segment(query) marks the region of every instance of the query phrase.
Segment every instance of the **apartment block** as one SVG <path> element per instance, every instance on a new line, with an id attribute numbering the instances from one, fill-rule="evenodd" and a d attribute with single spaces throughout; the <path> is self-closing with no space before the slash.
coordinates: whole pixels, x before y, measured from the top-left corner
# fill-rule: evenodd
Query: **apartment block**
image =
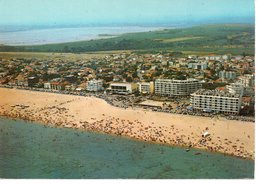
<path id="1" fill-rule="evenodd" d="M 103 80 L 97 80 L 93 79 L 95 80 L 91 80 L 87 82 L 86 90 L 89 91 L 95 92 L 100 91 L 104 90 L 103 89 Z"/>
<path id="2" fill-rule="evenodd" d="M 188 68 L 190 69 L 203 70 L 207 69 L 208 66 L 206 62 L 204 63 L 194 63 L 192 62 L 188 64 Z"/>
<path id="3" fill-rule="evenodd" d="M 201 89 L 196 92 L 192 94 L 191 95 L 191 101 L 193 109 L 205 112 L 215 112 L 219 113 L 238 114 L 240 111 L 242 98 L 241 95 L 237 94 L 228 93 L 223 91 L 213 90 L 209 90 Z"/>
<path id="4" fill-rule="evenodd" d="M 236 72 L 232 71 L 228 71 L 222 70 L 224 71 L 220 71 L 219 74 L 219 78 L 224 79 L 229 79 L 227 80 L 234 79 L 238 76 L 237 75 Z"/>
<path id="5" fill-rule="evenodd" d="M 159 96 L 171 96 L 169 97 L 176 96 L 186 96 L 191 94 L 199 89 L 201 89 L 202 85 L 200 81 L 195 79 L 180 80 L 168 79 L 156 79 L 155 82 L 155 94 Z"/>
<path id="6" fill-rule="evenodd" d="M 231 84 L 226 86 L 227 91 L 230 93 L 234 94 L 238 94 L 242 96 L 243 96 L 244 92 L 244 88 L 243 84 L 237 83 L 231 83 Z"/>
<path id="7" fill-rule="evenodd" d="M 247 75 L 240 76 L 238 80 L 238 82 L 244 85 L 244 87 L 253 87 L 255 82 L 255 78 L 254 75 L 249 74 L 245 74 Z"/>

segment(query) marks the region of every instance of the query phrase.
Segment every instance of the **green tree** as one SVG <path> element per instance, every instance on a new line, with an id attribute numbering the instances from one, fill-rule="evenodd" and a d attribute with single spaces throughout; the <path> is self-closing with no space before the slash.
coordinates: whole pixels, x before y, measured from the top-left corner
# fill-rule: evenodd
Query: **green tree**
<path id="1" fill-rule="evenodd" d="M 133 82 L 133 81 L 132 77 L 129 77 L 129 75 L 126 79 L 127 82 Z"/>

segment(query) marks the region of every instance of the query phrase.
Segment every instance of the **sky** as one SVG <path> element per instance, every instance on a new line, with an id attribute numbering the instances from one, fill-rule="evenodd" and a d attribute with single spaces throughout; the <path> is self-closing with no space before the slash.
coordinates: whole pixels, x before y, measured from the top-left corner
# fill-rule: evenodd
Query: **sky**
<path id="1" fill-rule="evenodd" d="M 0 25 L 49 25 L 84 24 L 150 24 L 160 24 L 188 22 L 219 21 L 241 22 L 254 21 L 254 0 L 74 0 L 0 0 Z"/>

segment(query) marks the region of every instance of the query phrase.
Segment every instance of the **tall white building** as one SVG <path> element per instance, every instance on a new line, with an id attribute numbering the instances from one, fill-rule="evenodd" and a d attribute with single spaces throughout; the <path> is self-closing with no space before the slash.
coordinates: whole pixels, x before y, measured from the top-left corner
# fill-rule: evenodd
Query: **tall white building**
<path id="1" fill-rule="evenodd" d="M 156 79 L 155 82 L 155 94 L 159 96 L 186 96 L 196 91 L 202 87 L 202 85 L 200 81 L 195 79 L 180 80 L 168 79 Z"/>
<path id="2" fill-rule="evenodd" d="M 87 82 L 86 90 L 89 91 L 95 92 L 103 90 L 103 81 L 101 80 L 96 80 L 94 79 Z"/>
<path id="3" fill-rule="evenodd" d="M 214 90 L 209 90 L 201 89 L 196 92 L 192 94 L 191 95 L 191 101 L 193 109 L 196 110 L 207 112 L 227 113 L 232 114 L 238 114 L 240 111 L 242 98 L 241 95 L 237 94 L 233 94 L 222 91 Z"/>

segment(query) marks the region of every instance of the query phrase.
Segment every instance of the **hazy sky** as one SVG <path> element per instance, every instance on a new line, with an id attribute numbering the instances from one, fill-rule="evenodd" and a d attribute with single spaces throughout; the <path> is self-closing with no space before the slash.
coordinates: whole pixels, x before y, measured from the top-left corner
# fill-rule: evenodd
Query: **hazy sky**
<path id="1" fill-rule="evenodd" d="M 145 23 L 159 23 L 191 21 L 220 20 L 245 20 L 249 19 L 254 20 L 254 0 L 0 0 L 0 25 L 8 25 L 27 24 L 31 25 L 36 24 L 76 24 L 99 23 L 136 23 L 140 24 Z"/>

